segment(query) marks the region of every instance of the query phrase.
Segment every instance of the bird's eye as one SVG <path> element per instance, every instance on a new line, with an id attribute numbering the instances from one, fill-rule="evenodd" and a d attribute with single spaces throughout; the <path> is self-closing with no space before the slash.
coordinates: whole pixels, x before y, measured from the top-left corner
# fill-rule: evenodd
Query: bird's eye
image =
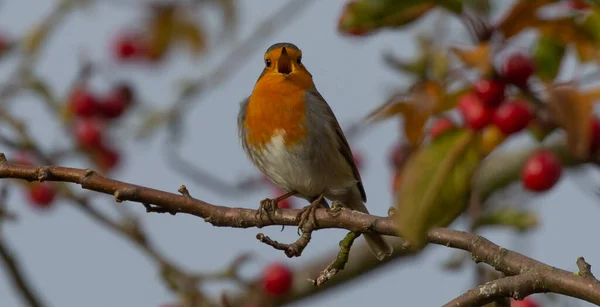
<path id="1" fill-rule="evenodd" d="M 296 61 L 299 65 L 300 64 L 302 59 L 302 58 L 303 57 L 299 56 Z"/>
<path id="2" fill-rule="evenodd" d="M 271 66 L 271 60 L 269 59 L 265 59 L 265 64 L 267 68 Z"/>

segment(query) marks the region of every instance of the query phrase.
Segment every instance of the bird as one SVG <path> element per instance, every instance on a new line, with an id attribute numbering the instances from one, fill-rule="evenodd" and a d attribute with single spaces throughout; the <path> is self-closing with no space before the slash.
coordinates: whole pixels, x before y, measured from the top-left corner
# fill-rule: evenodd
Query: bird
<path id="1" fill-rule="evenodd" d="M 287 193 L 273 199 L 264 199 L 259 209 L 262 218 L 263 208 L 268 212 L 276 209 L 279 201 L 294 196 L 305 199 L 311 203 L 304 210 L 314 211 L 318 207 L 330 208 L 324 198 L 330 200 L 336 208 L 346 208 L 368 214 L 366 206 L 366 193 L 349 144 L 331 108 L 316 88 L 313 78 L 302 61 L 302 51 L 293 43 L 281 42 L 269 46 L 264 55 L 264 68 L 255 84 L 251 94 L 241 102 L 237 120 L 239 136 L 243 150 L 251 162 L 272 182 Z M 382 260 L 391 255 L 392 247 L 381 235 L 373 233 L 363 233 L 367 244 L 377 259 Z"/>

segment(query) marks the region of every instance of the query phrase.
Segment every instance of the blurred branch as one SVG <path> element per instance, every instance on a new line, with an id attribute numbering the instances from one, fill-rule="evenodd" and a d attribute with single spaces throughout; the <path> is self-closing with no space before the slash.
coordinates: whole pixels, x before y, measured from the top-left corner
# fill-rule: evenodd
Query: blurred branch
<path id="1" fill-rule="evenodd" d="M 33 181 L 63 181 L 81 184 L 82 188 L 113 195 L 117 202 L 131 201 L 158 206 L 172 212 L 191 214 L 200 217 L 215 226 L 240 228 L 259 227 L 271 225 L 299 225 L 298 215 L 303 211 L 292 209 L 276 209 L 267 221 L 263 220 L 256 210 L 218 206 L 193 198 L 181 188 L 183 196 L 110 179 L 89 170 L 51 166 L 38 167 L 26 165 L 15 165 L 8 162 L 3 154 L 0 154 L 0 178 L 15 178 Z M 518 253 L 503 248 L 480 236 L 465 232 L 442 228 L 434 228 L 429 231 L 428 239 L 431 243 L 467 251 L 471 253 L 474 261 L 486 263 L 508 276 L 524 276 L 533 275 L 536 279 L 535 287 L 529 287 L 526 282 L 520 290 L 521 295 L 542 292 L 552 292 L 582 299 L 600 305 L 600 282 L 588 274 L 576 274 L 550 266 Z M 397 230 L 391 218 L 379 217 L 343 209 L 333 215 L 326 209 L 316 209 L 315 214 L 316 222 L 313 229 L 342 228 L 358 233 L 373 232 L 385 235 L 396 236 Z M 523 280 L 529 280 L 527 276 Z"/>
<path id="2" fill-rule="evenodd" d="M 0 258 L 4 264 L 7 273 L 12 280 L 16 291 L 18 291 L 24 302 L 27 306 L 34 307 L 39 307 L 44 306 L 41 300 L 32 288 L 29 281 L 25 278 L 25 274 L 21 269 L 15 257 L 10 250 L 4 239 L 0 238 Z"/>

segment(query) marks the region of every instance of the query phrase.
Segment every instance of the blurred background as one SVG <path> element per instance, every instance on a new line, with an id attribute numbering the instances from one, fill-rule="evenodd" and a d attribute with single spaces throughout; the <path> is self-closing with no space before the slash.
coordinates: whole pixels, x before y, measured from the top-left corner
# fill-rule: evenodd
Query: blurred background
<path id="1" fill-rule="evenodd" d="M 408 60 L 422 54 L 417 37 L 430 36 L 436 46 L 473 46 L 469 33 L 459 19 L 438 8 L 403 28 L 382 30 L 370 35 L 352 35 L 338 28 L 348 1 L 277 1 L 259 0 L 151 1 L 131 0 L 53 1 L 0 1 L 0 43 L 6 50 L 0 59 L 1 149 L 10 158 L 41 165 L 51 160 L 62 166 L 99 169 L 112 178 L 170 192 L 185 184 L 194 197 L 218 205 L 256 209 L 261 199 L 279 194 L 250 164 L 239 145 L 236 122 L 240 101 L 249 95 L 264 65 L 263 52 L 274 42 L 292 42 L 303 50 L 303 61 L 349 137 L 360 167 L 372 215 L 385 216 L 393 201 L 394 171 L 389 160 L 395 145 L 406 142 L 402 116 L 368 125 L 356 124 L 395 93 L 407 89 L 415 78 L 391 67 L 384 54 Z M 76 185 L 37 187 L 6 180 L 5 210 L 17 218 L 2 221 L 0 235 L 44 306 L 177 306 L 179 297 L 161 274 L 156 258 L 96 215 L 118 222 L 128 221 L 145 234 L 152 250 L 184 271 L 203 274 L 220 271 L 245 252 L 251 256 L 240 268 L 241 277 L 251 280 L 259 276 L 266 265 L 279 262 L 297 270 L 336 250 L 345 230 L 316 231 L 311 242 L 301 257 L 291 259 L 254 239 L 259 231 L 277 240 L 290 243 L 297 238 L 295 227 L 254 229 L 216 228 L 192 215 L 147 214 L 139 203 L 114 203 L 113 197 L 83 191 Z M 483 228 L 480 233 L 500 245 L 561 269 L 576 271 L 575 261 L 580 255 L 593 265 L 600 263 L 600 249 L 594 240 L 600 229 L 596 174 L 591 166 L 568 169 L 553 189 L 540 195 L 525 191 L 518 182 L 498 193 L 496 201 L 535 212 L 537 223 L 521 232 L 511 227 Z M 354 306 L 396 304 L 411 306 L 439 306 L 475 286 L 476 267 L 468 263 L 456 271 L 443 266 L 457 255 L 452 249 L 433 245 L 415 257 L 403 257 L 333 289 L 288 304 L 292 306 Z M 162 31 L 157 13 L 159 6 L 183 7 L 178 40 L 167 44 L 156 39 L 153 52 L 142 54 L 147 42 L 140 33 L 152 27 Z M 100 123 L 79 122 L 68 105 L 73 99 L 104 101 L 105 120 Z M 0 281 L 0 306 L 25 306 L 3 266 Z M 201 282 L 201 291 L 217 302 L 223 288 L 235 293 L 237 283 L 221 279 Z M 592 306 L 575 300 L 549 295 L 532 295 L 539 306 Z M 569 80 L 580 73 L 574 56 L 566 56 L 557 79 Z M 497 20 L 511 8 L 515 1 L 491 1 L 491 20 Z M 503 143 L 499 150 L 511 150 L 534 142 L 530 135 L 521 135 Z M 74 144 L 97 142 L 101 136 L 107 146 L 98 152 L 82 150 Z M 526 35 L 509 46 L 515 50 L 530 51 L 534 42 Z M 451 227 L 466 230 L 466 220 L 459 218 Z M 294 198 L 289 205 L 298 209 L 306 204 Z M 34 142 L 38 157 L 32 157 L 29 140 Z M 566 3 L 562 10 L 573 10 Z"/>

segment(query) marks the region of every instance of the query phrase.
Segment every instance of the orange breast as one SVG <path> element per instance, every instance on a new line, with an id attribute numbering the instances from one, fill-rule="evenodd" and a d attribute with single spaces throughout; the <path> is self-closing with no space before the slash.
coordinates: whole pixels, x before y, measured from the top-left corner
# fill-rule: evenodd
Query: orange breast
<path id="1" fill-rule="evenodd" d="M 302 140 L 307 133 L 305 115 L 306 106 L 304 102 L 305 96 L 305 90 L 290 80 L 277 75 L 274 76 L 264 75 L 256 84 L 247 106 L 244 126 L 247 134 L 247 143 L 255 147 L 264 147 L 276 133 L 285 132 L 283 137 L 286 145 L 291 146 Z"/>

